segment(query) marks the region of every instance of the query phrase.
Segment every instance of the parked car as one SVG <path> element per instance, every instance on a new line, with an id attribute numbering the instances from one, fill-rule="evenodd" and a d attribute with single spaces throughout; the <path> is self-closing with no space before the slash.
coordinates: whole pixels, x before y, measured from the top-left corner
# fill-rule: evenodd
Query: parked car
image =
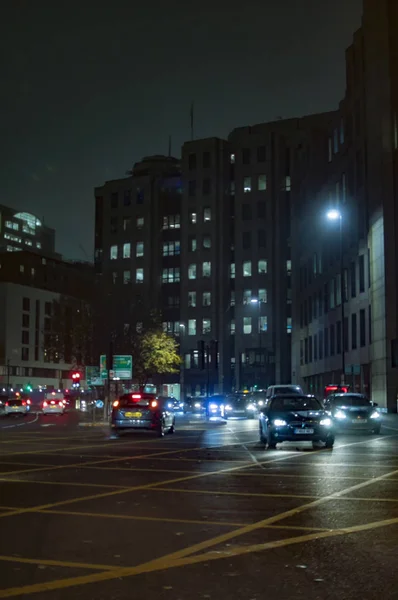
<path id="1" fill-rule="evenodd" d="M 381 429 L 382 419 L 380 412 L 377 409 L 377 403 L 371 401 L 364 395 L 357 393 L 348 392 L 329 395 L 325 402 L 325 407 L 331 414 L 336 426 L 340 429 L 348 429 L 366 431 L 379 434 Z"/>
<path id="2" fill-rule="evenodd" d="M 276 447 L 276 444 L 287 441 L 311 441 L 314 447 L 318 447 L 322 443 L 328 448 L 333 448 L 335 436 L 333 420 L 320 403 L 314 396 L 291 394 L 289 395 L 275 395 L 260 412 L 259 425 L 260 441 L 265 444 L 271 449 Z"/>
<path id="3" fill-rule="evenodd" d="M 146 430 L 155 431 L 161 437 L 168 433 L 174 433 L 175 429 L 175 417 L 174 410 L 167 406 L 167 400 L 156 396 L 156 394 L 139 393 L 133 392 L 124 394 L 113 402 L 111 417 L 111 428 L 116 434 L 124 430 Z"/>

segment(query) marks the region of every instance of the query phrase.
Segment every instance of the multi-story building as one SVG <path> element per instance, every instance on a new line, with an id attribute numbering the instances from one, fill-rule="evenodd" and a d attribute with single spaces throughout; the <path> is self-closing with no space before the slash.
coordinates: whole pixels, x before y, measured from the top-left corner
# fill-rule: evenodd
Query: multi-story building
<path id="1" fill-rule="evenodd" d="M 364 0 L 363 22 L 346 54 L 347 82 L 345 97 L 322 133 L 304 149 L 296 147 L 293 201 L 294 209 L 293 220 L 293 292 L 296 299 L 293 316 L 293 375 L 311 390 L 320 393 L 327 384 L 345 382 L 354 390 L 366 392 L 385 409 L 396 410 L 398 386 L 398 279 L 397 244 L 398 230 L 397 207 L 398 143 L 398 41 L 394 32 L 398 26 L 398 5 L 393 0 Z M 329 208 L 335 208 L 338 219 L 334 222 L 327 222 L 326 215 Z"/>
<path id="2" fill-rule="evenodd" d="M 11 252 L 25 250 L 34 251 L 50 255 L 55 253 L 55 230 L 45 225 L 41 220 L 31 213 L 21 212 L 6 206 L 0 205 L 0 251 L 7 251 Z"/>
<path id="3" fill-rule="evenodd" d="M 98 358 L 95 354 L 93 334 L 93 302 L 95 294 L 93 265 L 70 262 L 28 251 L 22 251 L 14 253 L 3 253 L 0 258 L 0 387 L 17 387 L 29 384 L 36 389 L 38 386 L 67 387 L 71 385 L 71 368 L 82 368 L 82 382 L 84 378 L 84 365 L 98 364 Z"/>
<path id="4" fill-rule="evenodd" d="M 180 332 L 180 276 L 181 179 L 179 160 L 164 156 L 151 156 L 134 165 L 129 177 L 110 181 L 95 189 L 96 204 L 95 223 L 95 267 L 100 277 L 104 304 L 103 311 L 101 352 L 107 354 L 111 343 L 114 353 L 128 352 L 132 333 L 140 331 L 153 321 L 160 318 L 166 332 L 178 336 Z M 178 381 L 178 375 L 169 379 Z"/>

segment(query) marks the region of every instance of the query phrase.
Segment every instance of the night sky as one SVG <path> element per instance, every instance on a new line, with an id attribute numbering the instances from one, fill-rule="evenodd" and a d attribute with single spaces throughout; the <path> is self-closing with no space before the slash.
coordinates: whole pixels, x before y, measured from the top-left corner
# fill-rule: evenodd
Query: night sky
<path id="1" fill-rule="evenodd" d="M 195 2 L 172 1 L 159 3 L 129 0 L 80 1 L 40 0 L 2 0 L 0 30 L 1 74 L 0 117 L 1 203 L 35 213 L 57 230 L 57 249 L 69 258 L 92 259 L 94 202 L 93 188 L 106 180 L 121 177 L 143 155 L 168 152 L 168 136 L 172 133 L 172 153 L 178 156 L 182 142 L 190 136 L 190 102 L 195 101 L 195 137 L 224 136 L 236 126 L 334 109 L 345 92 L 344 51 L 360 24 L 362 0 L 262 0 Z"/>

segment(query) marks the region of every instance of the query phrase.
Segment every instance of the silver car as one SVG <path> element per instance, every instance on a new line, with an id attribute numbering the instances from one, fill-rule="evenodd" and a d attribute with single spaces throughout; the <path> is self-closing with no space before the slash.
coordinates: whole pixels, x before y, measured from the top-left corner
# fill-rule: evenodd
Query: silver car
<path id="1" fill-rule="evenodd" d="M 9 399 L 6 401 L 4 409 L 5 415 L 10 415 L 12 414 L 25 416 L 29 410 L 29 406 L 25 400 L 18 398 L 13 399 Z"/>

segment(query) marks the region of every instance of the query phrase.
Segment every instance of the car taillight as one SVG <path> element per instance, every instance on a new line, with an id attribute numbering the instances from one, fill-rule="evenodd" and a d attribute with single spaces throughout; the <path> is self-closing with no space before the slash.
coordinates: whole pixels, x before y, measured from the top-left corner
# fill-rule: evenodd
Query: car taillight
<path id="1" fill-rule="evenodd" d="M 116 408 L 119 406 L 119 401 L 117 400 L 116 399 L 113 403 L 113 407 Z"/>
<path id="2" fill-rule="evenodd" d="M 9 402 L 7 401 L 5 404 L 5 406 L 9 407 L 7 406 L 9 406 Z"/>
<path id="3" fill-rule="evenodd" d="M 22 401 L 22 405 L 25 406 L 26 406 L 26 402 L 24 401 Z"/>
<path id="4" fill-rule="evenodd" d="M 151 407 L 154 408 L 156 408 L 158 406 L 158 402 L 155 400 L 154 399 L 151 403 Z"/>
<path id="5" fill-rule="evenodd" d="M 63 408 L 64 404 L 63 401 L 59 401 L 59 406 L 62 406 Z"/>
<path id="6" fill-rule="evenodd" d="M 52 405 L 56 404 L 55 403 L 54 399 L 53 401 L 52 399 L 50 403 L 52 404 L 50 405 Z"/>
<path id="7" fill-rule="evenodd" d="M 45 400 L 43 403 L 43 407 L 47 407 L 47 403 Z"/>
<path id="8" fill-rule="evenodd" d="M 133 394 L 132 397 L 132 399 L 141 399 L 141 394 Z"/>

